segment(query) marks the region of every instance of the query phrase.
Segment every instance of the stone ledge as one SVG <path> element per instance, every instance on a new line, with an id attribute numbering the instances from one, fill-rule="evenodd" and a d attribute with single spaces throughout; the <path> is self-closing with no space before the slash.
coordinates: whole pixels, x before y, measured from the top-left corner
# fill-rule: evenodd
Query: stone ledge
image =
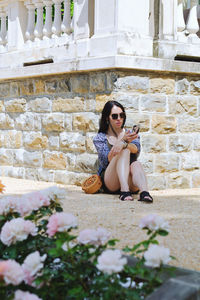
<path id="1" fill-rule="evenodd" d="M 123 55 L 118 55 L 114 56 L 94 57 L 90 58 L 78 59 L 65 60 L 61 62 L 55 63 L 51 63 L 39 65 L 23 67 L 9 68 L 0 68 L 1 71 L 0 76 L 0 80 L 4 80 L 20 78 L 26 78 L 31 77 L 44 76 L 56 74 L 61 74 L 75 72 L 93 71 L 100 70 L 108 70 L 117 69 L 121 70 L 125 69 L 130 70 L 136 70 L 169 73 L 186 74 L 195 75 L 199 75 L 200 73 L 199 63 L 183 61 L 176 61 L 168 59 L 164 59 L 148 57 L 133 56 Z"/>

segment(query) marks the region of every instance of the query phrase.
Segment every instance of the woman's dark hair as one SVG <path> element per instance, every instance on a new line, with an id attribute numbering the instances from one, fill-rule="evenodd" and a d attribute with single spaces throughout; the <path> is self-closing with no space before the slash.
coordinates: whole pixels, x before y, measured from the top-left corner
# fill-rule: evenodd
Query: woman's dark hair
<path id="1" fill-rule="evenodd" d="M 104 107 L 102 111 L 102 115 L 100 120 L 100 124 L 99 131 L 97 132 L 107 133 L 109 125 L 109 118 L 111 111 L 113 107 L 113 106 L 117 106 L 122 109 L 123 112 L 125 113 L 125 109 L 124 108 L 119 102 L 115 101 L 108 101 L 104 106 Z M 122 127 L 123 129 L 126 120 L 126 113 L 123 122 Z"/>

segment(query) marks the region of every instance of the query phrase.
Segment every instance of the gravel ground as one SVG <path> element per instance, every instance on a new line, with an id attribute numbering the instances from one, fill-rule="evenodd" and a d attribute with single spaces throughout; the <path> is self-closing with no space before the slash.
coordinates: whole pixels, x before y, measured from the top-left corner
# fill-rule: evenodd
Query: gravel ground
<path id="1" fill-rule="evenodd" d="M 200 271 L 200 220 L 199 216 L 200 212 L 200 189 L 195 189 L 152 191 L 152 195 L 154 198 L 154 204 L 146 204 L 137 201 L 138 196 L 134 196 L 134 201 L 128 202 L 123 202 L 118 199 L 118 195 L 97 194 L 93 195 L 87 195 L 83 193 L 80 187 L 57 185 L 66 188 L 66 198 L 64 201 L 64 211 L 74 213 L 78 218 L 79 226 L 79 230 L 87 228 L 96 228 L 101 225 L 111 232 L 112 238 L 116 238 L 120 240 L 117 245 L 118 249 L 128 245 L 130 246 L 140 241 L 145 237 L 144 233 L 138 226 L 141 217 L 151 213 L 155 213 L 165 218 L 170 223 L 170 234 L 166 237 L 159 239 L 160 243 L 170 249 L 171 255 L 175 256 L 176 260 L 171 263 L 177 266 L 196 270 Z M 4 177 L 0 177 L 0 179 L 6 187 L 5 195 L 22 194 L 55 185 L 55 183 L 40 182 L 18 179 Z"/>

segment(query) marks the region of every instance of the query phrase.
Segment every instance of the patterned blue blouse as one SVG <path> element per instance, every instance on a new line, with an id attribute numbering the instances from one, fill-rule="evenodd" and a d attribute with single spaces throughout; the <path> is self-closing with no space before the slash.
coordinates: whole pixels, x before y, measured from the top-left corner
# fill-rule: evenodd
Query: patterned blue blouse
<path id="1" fill-rule="evenodd" d="M 95 146 L 98 153 L 99 163 L 99 167 L 98 174 L 101 174 L 102 170 L 105 170 L 107 167 L 109 163 L 108 160 L 108 155 L 110 151 L 110 149 L 107 140 L 106 133 L 99 132 L 95 137 L 94 136 L 93 142 Z M 136 160 L 140 152 L 141 147 L 140 144 L 140 137 L 138 136 L 139 137 L 131 142 L 131 143 L 136 145 L 138 149 L 138 153 L 136 154 L 132 154 L 131 152 L 131 155 L 136 156 Z"/>

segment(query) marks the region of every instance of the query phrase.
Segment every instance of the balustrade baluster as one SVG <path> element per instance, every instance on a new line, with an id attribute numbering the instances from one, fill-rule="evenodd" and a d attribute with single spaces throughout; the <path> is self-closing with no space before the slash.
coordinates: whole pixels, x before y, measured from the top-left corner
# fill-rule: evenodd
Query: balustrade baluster
<path id="1" fill-rule="evenodd" d="M 195 42 L 199 43 L 200 41 L 200 40 L 196 34 L 199 30 L 199 26 L 197 18 L 197 7 L 195 4 L 190 10 L 187 23 L 186 28 L 189 33 L 188 39 L 190 40 L 188 41 L 195 43 Z"/>
<path id="2" fill-rule="evenodd" d="M 179 3 L 178 5 L 177 12 L 177 34 L 178 40 L 182 42 L 186 42 L 187 40 L 187 38 L 185 34 L 185 30 L 186 26 L 184 18 L 183 7 L 183 3 Z"/>
<path id="3" fill-rule="evenodd" d="M 35 20 L 35 7 L 30 1 L 26 1 L 25 4 L 26 8 L 27 6 L 28 14 L 28 22 L 26 31 L 25 35 L 28 41 L 32 41 L 34 37 Z"/>
<path id="4" fill-rule="evenodd" d="M 44 2 L 46 10 L 45 22 L 43 30 L 44 38 L 50 38 L 52 34 L 52 4 L 54 3 L 50 0 L 45 0 Z"/>
<path id="5" fill-rule="evenodd" d="M 71 32 L 71 22 L 70 7 L 70 0 L 65 0 L 64 3 L 64 14 L 63 21 L 61 27 L 62 32 L 67 33 L 65 34 L 70 34 Z"/>
<path id="6" fill-rule="evenodd" d="M 5 45 L 7 41 L 7 35 L 6 20 L 6 13 L 4 9 L 2 8 L 1 7 L 0 12 L 1 25 L 0 36 L 0 45 Z"/>
<path id="7" fill-rule="evenodd" d="M 56 36 L 60 36 L 61 32 L 61 21 L 62 23 L 61 16 L 61 6 L 62 0 L 53 0 L 53 2 L 55 5 L 54 22 L 52 27 L 52 31 L 55 35 Z"/>
<path id="8" fill-rule="evenodd" d="M 40 0 L 36 0 L 34 1 L 37 12 L 37 19 L 35 28 L 34 33 L 34 34 L 36 38 L 37 39 L 41 39 L 43 35 L 43 7 L 44 5 L 42 1 Z"/>

